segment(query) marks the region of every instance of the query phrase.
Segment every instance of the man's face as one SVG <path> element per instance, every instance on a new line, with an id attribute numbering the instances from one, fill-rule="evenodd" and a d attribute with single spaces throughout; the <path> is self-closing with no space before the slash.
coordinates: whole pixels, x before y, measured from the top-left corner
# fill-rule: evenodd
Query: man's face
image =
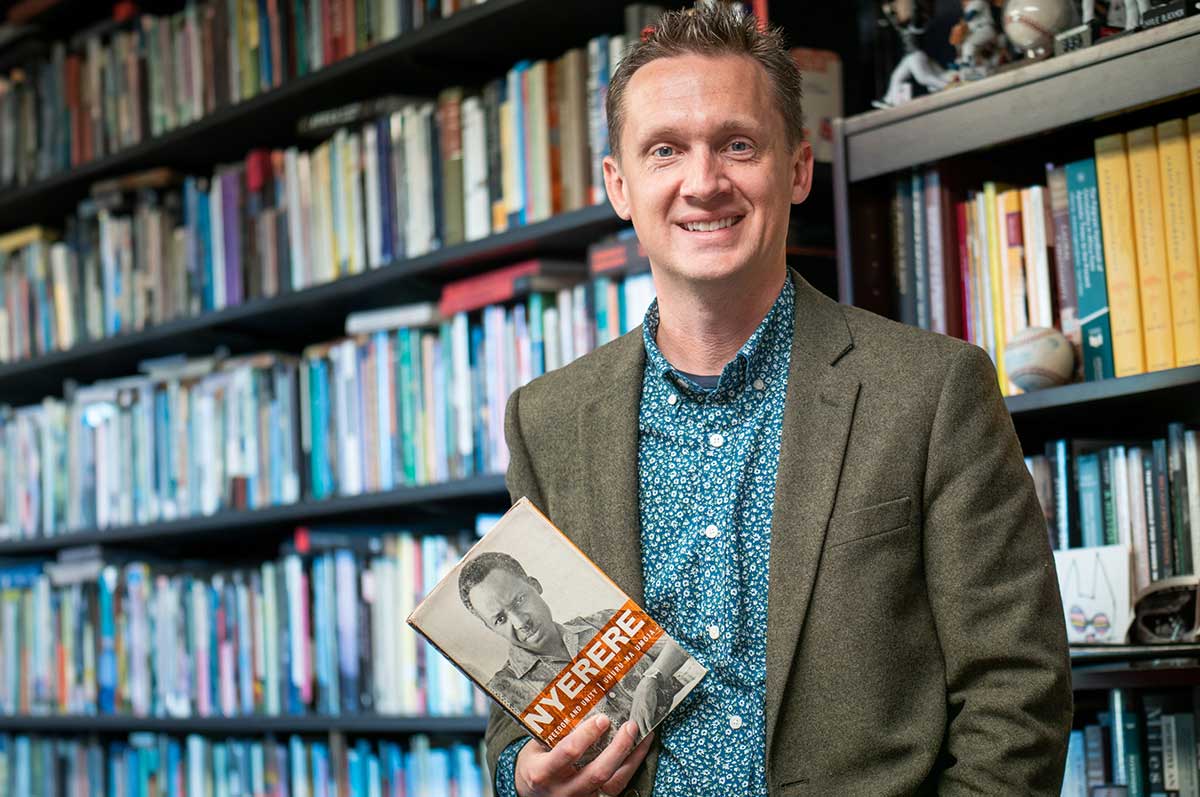
<path id="1" fill-rule="evenodd" d="M 494 569 L 469 592 L 469 598 L 476 614 L 489 629 L 509 642 L 538 654 L 550 653 L 557 646 L 554 637 L 557 631 L 550 609 L 542 598 L 536 581 L 501 569 Z"/>
<path id="2" fill-rule="evenodd" d="M 792 149 L 765 70 L 750 57 L 688 55 L 654 60 L 635 73 L 627 86 L 620 163 L 610 157 L 604 160 L 606 187 L 616 212 L 631 220 L 657 272 L 688 282 L 705 282 L 767 274 L 783 265 L 790 204 L 802 202 L 809 192 L 813 157 L 806 142 Z"/>

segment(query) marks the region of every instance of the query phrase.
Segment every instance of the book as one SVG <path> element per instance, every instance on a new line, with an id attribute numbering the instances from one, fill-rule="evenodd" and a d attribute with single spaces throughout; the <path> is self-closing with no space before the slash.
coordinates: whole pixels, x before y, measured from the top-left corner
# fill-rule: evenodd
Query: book
<path id="1" fill-rule="evenodd" d="M 544 259 L 532 259 L 449 283 L 443 288 L 439 304 L 439 309 L 443 317 L 450 317 L 459 312 L 477 310 L 487 305 L 505 302 L 517 297 L 515 282 L 521 277 L 534 275 L 551 276 L 584 276 L 585 268 L 582 263 Z"/>
<path id="2" fill-rule="evenodd" d="M 595 757 L 630 718 L 637 719 L 639 741 L 688 695 L 707 672 L 529 501 L 522 497 L 413 610 L 407 621 L 534 737 L 552 749 L 584 720 L 602 713 L 612 722 L 608 730 L 583 758 Z"/>

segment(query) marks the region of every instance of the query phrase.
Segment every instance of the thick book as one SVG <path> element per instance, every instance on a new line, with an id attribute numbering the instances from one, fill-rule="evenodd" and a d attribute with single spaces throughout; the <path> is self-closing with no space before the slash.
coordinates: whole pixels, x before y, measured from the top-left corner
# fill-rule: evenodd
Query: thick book
<path id="1" fill-rule="evenodd" d="M 552 748 L 589 717 L 604 714 L 611 726 L 584 759 L 604 749 L 627 720 L 637 720 L 639 741 L 685 698 L 707 672 L 529 501 L 522 497 L 413 610 L 407 621 L 535 738 Z"/>

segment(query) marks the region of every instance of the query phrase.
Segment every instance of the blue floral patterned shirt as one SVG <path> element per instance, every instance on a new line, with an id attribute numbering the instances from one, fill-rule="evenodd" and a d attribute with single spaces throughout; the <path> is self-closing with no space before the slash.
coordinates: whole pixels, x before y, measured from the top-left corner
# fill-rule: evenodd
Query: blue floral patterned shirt
<path id="1" fill-rule="evenodd" d="M 710 672 L 657 730 L 661 749 L 653 792 L 661 797 L 765 795 L 765 709 L 767 597 L 772 515 L 793 331 L 794 289 L 789 276 L 771 309 L 734 358 L 724 368 L 714 388 L 703 388 L 671 366 L 657 347 L 658 309 L 655 301 L 646 313 L 643 328 L 646 357 L 639 416 L 639 498 L 645 598 L 644 609 Z M 497 797 L 515 797 L 514 766 L 523 739 L 505 750 L 497 764 Z"/>

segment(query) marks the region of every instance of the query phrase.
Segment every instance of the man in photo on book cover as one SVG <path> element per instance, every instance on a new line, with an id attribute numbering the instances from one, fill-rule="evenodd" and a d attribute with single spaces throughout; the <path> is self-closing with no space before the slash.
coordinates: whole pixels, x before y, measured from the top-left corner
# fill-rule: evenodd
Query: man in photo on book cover
<path id="1" fill-rule="evenodd" d="M 514 500 L 526 495 L 709 673 L 637 750 L 622 732 L 598 758 L 579 769 L 575 760 L 605 729 L 589 721 L 549 751 L 501 712 L 493 712 L 485 742 L 499 797 L 557 795 L 701 796 L 1059 794 L 1072 713 L 1070 667 L 1061 601 L 1043 516 L 988 354 L 960 340 L 905 326 L 825 297 L 786 264 L 786 242 L 792 206 L 808 198 L 813 173 L 811 149 L 803 139 L 801 78 L 777 31 L 707 2 L 693 10 L 667 13 L 625 52 L 608 83 L 607 116 L 611 154 L 603 160 L 607 194 L 618 216 L 631 221 L 650 261 L 656 298 L 634 331 L 511 393 L 506 412 L 507 486 Z"/>
<path id="2" fill-rule="evenodd" d="M 616 607 L 601 610 L 560 623 L 556 622 L 540 582 L 529 574 L 517 559 L 504 552 L 490 551 L 478 555 L 465 564 L 459 575 L 459 595 L 465 607 L 506 644 L 508 659 L 488 682 L 487 689 L 501 696 L 519 712 L 533 702 L 546 685 L 555 681 L 579 652 L 587 647 L 618 611 Z M 683 684 L 675 675 L 688 657 L 674 641 L 661 638 L 596 706 L 609 721 L 608 730 L 600 740 L 603 748 L 626 721 L 636 722 L 640 735 L 647 733 L 667 714 Z"/>

